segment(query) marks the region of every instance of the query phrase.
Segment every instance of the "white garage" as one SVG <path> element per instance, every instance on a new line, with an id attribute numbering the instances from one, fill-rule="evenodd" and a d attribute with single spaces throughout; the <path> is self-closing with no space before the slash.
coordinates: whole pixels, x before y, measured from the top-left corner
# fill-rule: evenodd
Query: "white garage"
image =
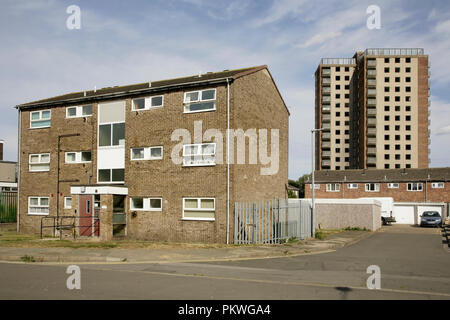
<path id="1" fill-rule="evenodd" d="M 420 215 L 425 211 L 438 211 L 442 218 L 444 203 L 394 203 L 393 214 L 398 224 L 420 224 Z"/>
<path id="2" fill-rule="evenodd" d="M 413 205 L 402 205 L 394 204 L 394 216 L 397 224 L 415 224 L 415 206 Z"/>

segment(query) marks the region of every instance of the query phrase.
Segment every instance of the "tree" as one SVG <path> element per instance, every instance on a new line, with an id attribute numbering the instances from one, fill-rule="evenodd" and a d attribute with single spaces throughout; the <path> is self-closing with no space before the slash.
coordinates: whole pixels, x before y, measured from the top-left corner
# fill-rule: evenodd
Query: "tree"
<path id="1" fill-rule="evenodd" d="M 297 180 L 293 180 L 289 179 L 288 181 L 289 185 L 295 186 L 295 187 L 299 188 L 299 198 L 304 198 L 305 196 L 305 181 L 309 178 L 309 174 L 305 174 L 302 176 Z"/>

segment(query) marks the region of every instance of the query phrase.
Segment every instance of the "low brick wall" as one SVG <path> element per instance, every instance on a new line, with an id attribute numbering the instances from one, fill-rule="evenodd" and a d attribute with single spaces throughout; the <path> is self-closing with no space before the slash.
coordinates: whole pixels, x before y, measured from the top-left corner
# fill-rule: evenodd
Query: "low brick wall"
<path id="1" fill-rule="evenodd" d="M 381 203 L 375 200 L 351 199 L 317 199 L 315 202 L 315 225 L 316 229 L 342 229 L 348 227 L 366 229 L 373 231 L 378 230 L 381 226 Z"/>

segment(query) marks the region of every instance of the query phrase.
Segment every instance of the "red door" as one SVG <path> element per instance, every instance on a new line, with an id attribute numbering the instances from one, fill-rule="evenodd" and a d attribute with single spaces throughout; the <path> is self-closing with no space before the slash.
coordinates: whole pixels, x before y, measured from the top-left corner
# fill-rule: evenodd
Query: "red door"
<path id="1" fill-rule="evenodd" d="M 97 218 L 94 214 L 94 207 L 93 200 L 94 200 L 92 195 L 80 195 L 79 200 L 79 208 L 80 236 L 99 236 L 99 222 Z"/>

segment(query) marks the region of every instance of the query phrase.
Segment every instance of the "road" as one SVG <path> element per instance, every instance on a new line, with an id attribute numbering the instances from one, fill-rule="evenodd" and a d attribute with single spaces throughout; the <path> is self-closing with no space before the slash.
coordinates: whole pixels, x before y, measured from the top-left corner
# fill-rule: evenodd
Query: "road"
<path id="1" fill-rule="evenodd" d="M 410 226 L 386 226 L 379 232 L 355 244 L 330 253 L 283 258 L 220 262 L 189 263 L 139 264 L 79 264 L 81 272 L 81 290 L 68 290 L 65 283 L 69 276 L 66 272 L 67 265 L 52 265 L 0 263 L 0 299 L 227 299 L 444 299 L 450 299 L 450 253 L 443 248 L 439 229 L 423 229 Z M 366 271 L 369 265 L 378 265 L 381 271 L 381 289 L 367 290 L 366 282 L 369 275 Z"/>

